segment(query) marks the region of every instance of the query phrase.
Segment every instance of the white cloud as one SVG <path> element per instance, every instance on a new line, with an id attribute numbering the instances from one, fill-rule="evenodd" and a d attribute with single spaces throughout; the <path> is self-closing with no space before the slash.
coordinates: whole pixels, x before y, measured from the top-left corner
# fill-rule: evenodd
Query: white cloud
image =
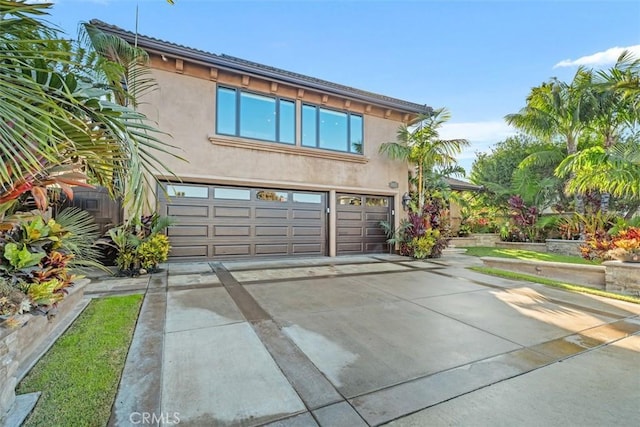
<path id="1" fill-rule="evenodd" d="M 515 130 L 503 121 L 483 121 L 477 122 L 446 123 L 439 129 L 439 136 L 443 139 L 467 139 L 470 143 L 469 147 L 465 148 L 462 153 L 458 156 L 458 163 L 469 173 L 473 161 L 476 157 L 477 153 L 489 152 L 492 146 L 508 137 L 517 134 Z"/>
<path id="2" fill-rule="evenodd" d="M 476 151 L 483 152 L 488 150 L 491 145 L 503 140 L 507 137 L 516 134 L 516 131 L 503 121 L 485 121 L 481 122 L 477 122 L 445 123 L 439 131 L 441 139 L 455 139 L 459 138 L 466 139 L 470 142 L 470 145 L 461 156 L 465 158 L 473 158 Z"/>
<path id="3" fill-rule="evenodd" d="M 615 63 L 620 55 L 624 50 L 628 50 L 637 57 L 640 57 L 640 45 L 632 45 L 634 46 L 622 47 L 613 47 L 606 50 L 578 58 L 574 60 L 566 59 L 555 64 L 553 68 L 563 67 L 584 66 L 601 66 Z"/>

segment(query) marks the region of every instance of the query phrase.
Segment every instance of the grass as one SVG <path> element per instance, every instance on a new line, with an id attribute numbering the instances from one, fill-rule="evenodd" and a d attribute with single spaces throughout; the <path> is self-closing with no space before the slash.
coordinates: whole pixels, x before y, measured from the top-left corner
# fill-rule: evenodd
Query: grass
<path id="1" fill-rule="evenodd" d="M 532 260 L 552 262 L 558 262 L 576 264 L 598 264 L 601 262 L 587 260 L 579 256 L 564 255 L 551 253 L 547 253 L 525 250 L 490 247 L 466 247 L 467 253 L 465 254 L 480 257 L 495 257 L 516 259 L 525 260 Z"/>
<path id="2" fill-rule="evenodd" d="M 470 267 L 471 270 L 490 275 L 511 279 L 528 281 L 566 290 L 600 296 L 632 303 L 640 304 L 640 298 L 638 297 L 617 294 L 593 288 L 570 284 L 551 279 L 526 274 L 485 267 Z"/>
<path id="3" fill-rule="evenodd" d="M 143 295 L 131 295 L 98 299 L 94 299 L 67 331 L 62 335 L 16 388 L 18 394 L 41 391 L 42 394 L 34 410 L 22 426 L 105 426 L 108 422 L 141 304 Z"/>

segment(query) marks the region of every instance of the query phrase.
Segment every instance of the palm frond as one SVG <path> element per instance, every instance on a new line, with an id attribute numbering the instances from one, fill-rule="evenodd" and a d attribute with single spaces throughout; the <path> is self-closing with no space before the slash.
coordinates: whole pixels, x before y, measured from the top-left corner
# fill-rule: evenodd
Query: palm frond
<path id="1" fill-rule="evenodd" d="M 100 262 L 101 253 L 95 244 L 99 236 L 99 228 L 95 222 L 91 214 L 76 207 L 68 207 L 57 214 L 55 220 L 70 234 L 63 239 L 63 247 L 67 250 L 75 255 L 70 264 L 70 266 L 77 269 L 81 269 L 89 267 L 106 269 Z"/>

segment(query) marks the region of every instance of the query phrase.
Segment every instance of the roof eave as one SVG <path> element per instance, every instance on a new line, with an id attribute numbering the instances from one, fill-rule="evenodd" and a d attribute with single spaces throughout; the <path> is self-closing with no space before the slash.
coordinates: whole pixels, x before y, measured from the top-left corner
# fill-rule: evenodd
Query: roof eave
<path id="1" fill-rule="evenodd" d="M 137 36 L 128 31 L 112 26 L 105 26 L 98 23 L 92 23 L 104 32 L 111 33 L 152 53 L 172 55 L 193 61 L 207 66 L 211 66 L 237 72 L 244 72 L 257 77 L 265 77 L 283 82 L 345 97 L 376 105 L 394 109 L 408 114 L 428 114 L 432 112 L 432 108 L 426 105 L 422 106 L 416 105 L 416 109 L 406 105 L 383 100 L 358 93 L 304 80 L 298 78 L 259 68 L 230 61 L 222 57 L 208 53 L 187 50 L 179 46 L 146 37 L 141 35 Z"/>

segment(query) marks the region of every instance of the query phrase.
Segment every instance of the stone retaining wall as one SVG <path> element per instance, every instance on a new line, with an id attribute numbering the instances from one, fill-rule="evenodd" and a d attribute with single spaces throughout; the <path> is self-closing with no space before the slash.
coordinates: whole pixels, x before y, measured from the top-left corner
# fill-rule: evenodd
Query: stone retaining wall
<path id="1" fill-rule="evenodd" d="M 640 263 L 633 263 L 617 261 L 607 261 L 602 264 L 606 267 L 606 290 L 608 291 L 620 293 L 628 295 L 640 296 Z"/>
<path id="2" fill-rule="evenodd" d="M 600 265 L 587 265 L 540 261 L 489 257 L 482 257 L 483 264 L 488 267 L 548 278 L 584 286 L 592 287 L 616 293 L 634 296 L 640 296 L 640 263 L 633 263 L 617 261 L 607 261 Z"/>
<path id="3" fill-rule="evenodd" d="M 547 252 L 566 255 L 581 256 L 579 246 L 585 243 L 584 240 L 571 240 L 551 239 L 547 239 L 545 243 Z"/>
<path id="4" fill-rule="evenodd" d="M 10 328 L 0 324 L 0 426 L 3 418 L 11 408 L 15 400 L 15 388 L 17 381 L 17 373 L 21 366 L 32 354 L 35 349 L 46 340 L 48 335 L 72 310 L 80 301 L 83 297 L 85 288 L 89 280 L 81 280 L 69 289 L 69 293 L 58 305 L 55 316 L 48 316 L 26 314 L 18 317 L 22 326 Z"/>
<path id="5" fill-rule="evenodd" d="M 482 257 L 481 259 L 485 266 L 493 268 L 505 270 L 547 278 L 584 286 L 588 286 L 604 290 L 605 288 L 605 266 L 601 265 L 587 265 L 540 261 L 490 257 Z"/>
<path id="6" fill-rule="evenodd" d="M 523 250 L 541 252 L 546 252 L 547 248 L 545 243 L 520 242 L 503 242 L 501 241 L 496 244 L 496 247 L 506 249 Z"/>
<path id="7" fill-rule="evenodd" d="M 475 233 L 465 237 L 454 237 L 449 240 L 449 247 L 495 247 L 500 240 L 499 235 L 494 233 Z"/>

